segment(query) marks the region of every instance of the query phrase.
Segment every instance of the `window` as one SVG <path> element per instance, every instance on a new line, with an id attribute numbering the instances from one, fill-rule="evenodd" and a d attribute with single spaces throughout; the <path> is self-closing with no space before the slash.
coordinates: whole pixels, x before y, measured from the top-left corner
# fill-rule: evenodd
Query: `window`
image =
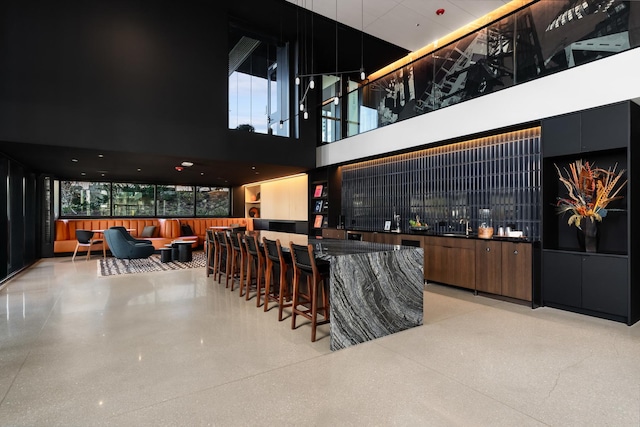
<path id="1" fill-rule="evenodd" d="M 111 187 L 110 183 L 92 182 L 62 181 L 60 191 L 62 216 L 71 217 L 81 217 L 85 216 L 90 217 L 111 216 L 111 202 L 110 191 Z"/>
<path id="2" fill-rule="evenodd" d="M 112 183 L 113 216 L 155 216 L 154 204 L 155 196 L 155 185 L 141 184 L 117 183 Z"/>
<path id="3" fill-rule="evenodd" d="M 285 126 L 289 119 L 289 91 L 288 48 L 286 44 L 279 46 L 272 42 L 261 40 L 255 35 L 244 34 L 241 30 L 232 27 L 229 34 L 229 43 L 228 122 L 229 129 L 234 129 L 239 131 L 288 136 L 289 126 Z"/>
<path id="4" fill-rule="evenodd" d="M 157 188 L 157 216 L 164 217 L 182 216 L 187 217 L 192 217 L 194 214 L 194 186 L 166 185 L 159 185 Z"/>
<path id="5" fill-rule="evenodd" d="M 229 188 L 209 187 L 197 187 L 196 196 L 196 216 L 208 216 L 225 217 L 230 215 L 230 195 Z"/>
<path id="6" fill-rule="evenodd" d="M 60 189 L 56 193 L 56 198 L 60 203 L 56 205 L 55 211 L 60 210 L 60 217 L 195 217 L 228 217 L 231 213 L 231 205 L 230 188 L 224 187 L 202 187 L 171 185 L 155 185 L 151 184 L 56 181 L 56 187 Z"/>
<path id="7" fill-rule="evenodd" d="M 324 143 L 330 143 L 340 140 L 342 132 L 341 125 L 342 124 L 340 115 L 341 107 L 340 103 L 335 104 L 334 99 L 340 95 L 340 89 L 341 81 L 338 77 L 331 75 L 324 75 L 322 78 L 322 95 L 323 99 L 322 114 L 322 137 L 321 141 Z"/>

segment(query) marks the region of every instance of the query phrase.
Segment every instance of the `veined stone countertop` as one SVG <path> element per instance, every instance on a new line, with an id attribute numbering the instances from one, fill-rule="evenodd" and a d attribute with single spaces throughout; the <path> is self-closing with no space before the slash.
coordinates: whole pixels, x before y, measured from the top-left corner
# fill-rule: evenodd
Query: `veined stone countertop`
<path id="1" fill-rule="evenodd" d="M 332 256 L 339 256 L 360 254 L 404 250 L 412 250 L 416 249 L 415 247 L 368 242 L 348 240 L 328 239 L 317 239 L 309 238 L 308 243 L 313 244 L 318 258 L 329 260 Z"/>
<path id="2" fill-rule="evenodd" d="M 315 244 L 317 257 L 330 261 L 331 350 L 337 350 L 418 326 L 423 325 L 423 248 L 356 241 L 340 240 L 319 240 L 311 239 L 309 243 Z"/>

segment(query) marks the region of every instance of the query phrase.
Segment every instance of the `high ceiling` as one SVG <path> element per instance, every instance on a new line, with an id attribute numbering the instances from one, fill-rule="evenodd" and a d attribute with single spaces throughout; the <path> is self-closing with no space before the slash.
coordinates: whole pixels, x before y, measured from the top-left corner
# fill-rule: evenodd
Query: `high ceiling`
<path id="1" fill-rule="evenodd" d="M 362 30 L 366 33 L 411 51 L 415 51 L 462 27 L 511 1 L 512 0 L 314 0 L 286 0 L 292 3 L 356 29 Z M 444 13 L 440 14 L 435 13 L 440 9 L 444 9 Z"/>

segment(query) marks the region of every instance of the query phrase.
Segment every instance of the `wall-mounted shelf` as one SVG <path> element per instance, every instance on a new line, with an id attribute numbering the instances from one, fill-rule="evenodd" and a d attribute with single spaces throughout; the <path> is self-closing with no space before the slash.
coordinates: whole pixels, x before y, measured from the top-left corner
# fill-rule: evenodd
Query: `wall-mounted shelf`
<path id="1" fill-rule="evenodd" d="M 261 196 L 261 185 L 255 185 L 251 186 L 245 186 L 245 217 L 260 218 Z"/>

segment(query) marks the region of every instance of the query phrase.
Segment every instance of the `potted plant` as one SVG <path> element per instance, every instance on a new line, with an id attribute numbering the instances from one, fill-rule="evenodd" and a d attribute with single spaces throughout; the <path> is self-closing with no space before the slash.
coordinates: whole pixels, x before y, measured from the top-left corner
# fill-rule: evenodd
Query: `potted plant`
<path id="1" fill-rule="evenodd" d="M 608 212 L 607 207 L 609 203 L 623 197 L 620 192 L 627 182 L 620 181 L 626 170 L 616 171 L 617 164 L 608 169 L 603 169 L 579 159 L 569 165 L 569 171 L 564 167 L 564 175 L 558 166 L 554 163 L 560 182 L 567 188 L 568 196 L 563 198 L 558 197 L 556 205 L 558 214 L 571 213 L 568 222 L 568 226 L 575 225 L 584 235 L 585 252 L 596 252 L 597 222 L 601 222 Z"/>

